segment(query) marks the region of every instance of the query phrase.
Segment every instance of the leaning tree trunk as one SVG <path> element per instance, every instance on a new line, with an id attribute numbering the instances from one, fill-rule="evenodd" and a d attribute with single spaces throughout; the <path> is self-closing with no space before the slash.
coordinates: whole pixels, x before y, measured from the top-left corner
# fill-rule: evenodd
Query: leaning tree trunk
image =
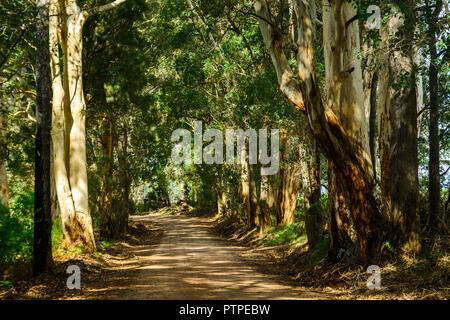
<path id="1" fill-rule="evenodd" d="M 389 226 L 387 232 L 387 239 L 391 245 L 406 251 L 417 251 L 420 247 L 417 208 L 418 184 L 417 110 L 417 106 L 413 56 L 411 27 L 408 23 L 413 23 L 414 0 L 402 1 L 400 8 L 393 6 L 392 9 L 394 14 L 382 28 L 383 56 L 381 61 L 380 80 L 381 92 L 379 104 L 380 116 L 380 131 L 381 185 L 383 204 L 383 211 Z M 393 0 L 391 4 L 397 4 Z M 405 82 L 405 73 L 407 77 Z"/>
<path id="2" fill-rule="evenodd" d="M 334 25 L 334 40 L 331 32 L 327 32 L 325 44 L 331 53 L 326 61 L 328 71 L 334 83 L 329 88 L 327 100 L 323 104 L 315 73 L 314 46 L 315 0 L 293 0 L 297 27 L 297 41 L 293 46 L 296 51 L 300 83 L 295 80 L 283 50 L 280 28 L 274 27 L 275 23 L 264 1 L 255 1 L 255 10 L 259 17 L 260 30 L 276 71 L 280 89 L 286 97 L 302 111 L 307 113 L 309 122 L 315 138 L 329 163 L 335 190 L 331 190 L 342 197 L 331 196 L 330 203 L 333 208 L 332 222 L 330 226 L 331 245 L 330 258 L 336 257 L 350 247 L 358 247 L 356 255 L 366 264 L 379 261 L 382 241 L 381 227 L 382 219 L 374 192 L 374 179 L 367 138 L 368 132 L 363 115 L 363 105 L 356 106 L 351 98 L 357 101 L 361 100 L 362 92 L 357 87 L 362 85 L 355 82 L 353 72 L 361 73 L 359 62 L 352 58 L 353 53 L 349 48 L 360 49 L 355 44 L 359 37 L 356 26 L 346 26 L 346 22 L 355 16 L 350 4 L 339 0 L 331 2 L 324 0 L 324 10 L 328 10 L 329 20 L 325 23 Z M 339 111 L 340 105 L 334 105 L 339 99 L 339 92 L 348 103 Z M 349 14 L 353 14 L 348 20 L 343 21 Z M 338 63 L 345 58 L 346 64 Z M 330 71 L 330 63 L 334 64 Z M 342 15 L 341 10 L 346 11 Z"/>
<path id="3" fill-rule="evenodd" d="M 340 1 L 335 1 L 329 5 L 323 4 L 324 46 L 327 94 L 326 99 L 328 105 L 333 111 L 350 140 L 352 149 L 357 150 L 366 155 L 370 155 L 369 141 L 368 136 L 369 128 L 363 101 L 364 97 L 361 64 L 354 52 L 360 49 L 358 21 L 349 22 L 357 14 L 351 3 Z M 361 201 L 353 188 L 353 184 L 334 161 L 329 161 L 328 173 L 329 193 L 329 222 L 332 256 L 348 255 L 353 256 L 358 255 L 358 233 L 356 229 L 358 224 L 365 224 L 365 221 L 357 221 L 360 217 L 354 214 L 361 209 Z"/>

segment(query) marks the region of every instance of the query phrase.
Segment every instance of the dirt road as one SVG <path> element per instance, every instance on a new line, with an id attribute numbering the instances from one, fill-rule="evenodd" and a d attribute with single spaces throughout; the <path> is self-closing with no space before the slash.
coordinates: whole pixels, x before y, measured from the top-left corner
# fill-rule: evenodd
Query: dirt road
<path id="1" fill-rule="evenodd" d="M 139 267 L 133 269 L 133 276 L 120 290 L 114 290 L 115 294 L 108 298 L 131 299 L 315 299 L 326 298 L 323 294 L 309 291 L 293 286 L 276 276 L 263 273 L 241 256 L 245 248 L 233 245 L 228 241 L 222 239 L 213 232 L 211 222 L 201 218 L 184 216 L 134 216 L 133 220 L 144 223 L 148 221 L 156 222 L 163 229 L 163 235 L 160 243 L 146 246 L 141 246 L 130 249 L 140 262 Z"/>

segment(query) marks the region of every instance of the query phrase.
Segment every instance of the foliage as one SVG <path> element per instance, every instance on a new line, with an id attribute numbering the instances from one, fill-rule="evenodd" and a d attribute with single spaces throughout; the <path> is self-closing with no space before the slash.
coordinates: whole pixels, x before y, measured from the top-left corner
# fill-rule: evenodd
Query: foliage
<path id="1" fill-rule="evenodd" d="M 0 264 L 12 264 L 18 262 L 26 262 L 30 260 L 32 256 L 33 236 L 33 215 L 34 197 L 32 192 L 24 192 L 12 202 L 10 209 L 0 204 Z"/>

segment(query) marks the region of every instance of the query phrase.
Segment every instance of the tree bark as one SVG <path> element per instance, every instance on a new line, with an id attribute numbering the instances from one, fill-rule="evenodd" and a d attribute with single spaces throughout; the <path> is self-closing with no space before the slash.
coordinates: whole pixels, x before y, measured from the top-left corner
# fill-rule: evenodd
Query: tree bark
<path id="1" fill-rule="evenodd" d="M 113 169 L 114 161 L 113 157 L 114 149 L 116 144 L 115 131 L 113 120 L 106 115 L 105 115 L 100 124 L 101 130 L 101 137 L 100 137 L 102 149 L 102 168 L 101 170 L 102 174 L 100 202 L 100 209 L 103 220 L 100 232 L 100 236 L 106 238 L 113 238 L 118 236 L 118 232 L 115 232 L 114 225 L 116 222 L 113 216 L 112 206 L 113 204 L 112 193 L 113 181 Z"/>
<path id="2" fill-rule="evenodd" d="M 295 220 L 295 211 L 297 203 L 298 193 L 300 189 L 300 176 L 301 170 L 299 162 L 299 156 L 298 145 L 294 145 L 291 139 L 294 134 L 286 129 L 281 130 L 280 149 L 279 189 L 278 187 L 276 210 L 276 220 L 277 224 L 284 224 L 293 223 Z"/>
<path id="3" fill-rule="evenodd" d="M 83 27 L 86 20 L 90 15 L 113 9 L 127 0 L 118 0 L 86 11 L 82 11 L 75 0 L 51 0 L 57 14 L 52 16 L 54 25 L 53 29 L 52 54 L 54 105 L 54 116 L 52 138 L 54 150 L 55 176 L 58 200 L 61 211 L 61 217 L 64 233 L 64 242 L 69 248 L 78 245 L 83 246 L 87 252 L 96 250 L 94 235 L 88 200 L 88 187 L 86 153 L 86 106 L 83 91 L 82 74 L 82 51 L 83 47 L 82 36 Z M 59 54 L 56 40 L 57 36 L 62 49 L 64 70 L 62 75 L 59 69 Z"/>
<path id="4" fill-rule="evenodd" d="M 316 140 L 327 159 L 334 175 L 336 190 L 342 197 L 332 196 L 329 202 L 334 211 L 331 216 L 330 233 L 331 243 L 330 258 L 337 257 L 340 252 L 345 251 L 348 243 L 357 248 L 356 258 L 360 258 L 364 264 L 376 262 L 380 257 L 382 240 L 381 233 L 382 218 L 374 192 L 374 179 L 368 144 L 368 132 L 363 111 L 358 110 L 349 93 L 358 91 L 356 81 L 351 80 L 349 86 L 341 84 L 353 78 L 352 73 L 360 73 L 357 62 L 346 64 L 339 64 L 334 68 L 333 77 L 334 84 L 330 86 L 329 97 L 323 104 L 315 73 L 314 45 L 315 1 L 294 0 L 294 5 L 297 27 L 297 41 L 296 48 L 300 87 L 292 76 L 289 66 L 284 63 L 285 59 L 281 40 L 264 1 L 256 1 L 254 7 L 259 19 L 260 29 L 276 70 L 281 91 L 302 111 L 307 113 L 310 126 Z M 355 44 L 359 37 L 357 30 L 347 32 L 346 21 L 342 20 L 351 10 L 351 4 L 339 0 L 332 3 L 334 15 L 330 22 L 336 25 L 335 39 L 325 43 L 327 51 L 331 49 L 334 63 L 341 61 L 338 56 L 352 62 L 353 51 L 349 50 L 349 44 L 356 49 L 360 49 Z M 335 103 L 343 87 L 347 89 L 344 95 L 350 102 L 350 106 L 355 105 L 354 112 L 343 112 L 336 114 L 335 109 L 341 107 Z M 330 10 L 330 2 L 324 0 L 324 10 Z M 344 16 L 340 14 L 345 4 L 347 12 Z M 284 90 L 289 83 L 290 90 Z M 342 45 L 347 46 L 346 50 L 342 50 Z M 356 95 L 354 99 L 362 99 Z M 327 59 L 329 65 L 332 59 Z M 362 103 L 358 106 L 363 109 Z M 350 224 L 341 222 L 350 221 Z M 341 199 L 344 203 L 340 206 Z"/>
<path id="5" fill-rule="evenodd" d="M 267 226 L 271 226 L 271 215 L 274 210 L 275 194 L 273 184 L 273 176 L 261 175 L 260 192 L 260 196 L 259 200 L 261 212 L 259 218 L 260 234 L 262 234 Z"/>
<path id="6" fill-rule="evenodd" d="M 9 192 L 7 172 L 7 157 L 8 153 L 6 136 L 7 128 L 6 116 L 2 113 L 7 111 L 5 110 L 0 110 L 0 204 L 4 205 L 4 206 L 8 207 L 9 197 Z"/>
<path id="7" fill-rule="evenodd" d="M 51 127 L 51 79 L 49 45 L 49 0 L 37 0 L 37 7 L 36 32 L 37 37 L 36 52 L 36 112 L 35 167 L 35 190 L 34 213 L 34 234 L 33 257 L 33 272 L 35 276 L 43 273 L 48 270 L 52 262 L 51 229 L 52 225 L 51 206 L 50 145 L 51 143 L 50 131 Z"/>
<path id="8" fill-rule="evenodd" d="M 121 236 L 126 233 L 128 229 L 129 207 L 130 182 L 128 170 L 128 126 L 125 126 L 124 131 L 122 144 L 122 148 L 118 148 L 119 174 L 119 180 L 121 192 L 121 210 L 119 220 L 119 231 Z M 168 198 L 167 204 L 169 207 L 170 203 Z"/>
<path id="9" fill-rule="evenodd" d="M 428 22 L 429 32 L 429 38 L 428 45 L 430 53 L 429 78 L 430 113 L 429 126 L 429 184 L 428 188 L 429 196 L 429 229 L 434 232 L 439 230 L 440 200 L 440 163 L 439 128 L 439 70 L 436 64 L 437 57 L 438 57 L 436 45 L 436 25 L 435 25 L 442 7 L 442 3 L 437 6 L 434 12 L 428 15 L 430 20 Z"/>
<path id="10" fill-rule="evenodd" d="M 70 132 L 71 120 L 68 122 L 67 113 L 69 97 L 67 72 L 69 51 L 66 40 L 68 32 L 63 13 L 65 5 L 62 1 L 55 0 L 51 0 L 50 7 L 50 41 L 53 97 L 52 137 L 53 159 L 56 191 L 63 229 L 64 239 L 64 245 L 69 249 L 78 246 L 82 246 L 91 251 L 95 250 L 95 245 L 93 236 L 92 227 L 86 227 L 86 219 L 77 212 L 73 198 L 72 189 L 69 178 L 70 161 L 69 160 L 70 156 L 69 139 L 66 138 Z M 64 60 L 65 74 L 62 74 L 59 64 L 60 58 L 58 44 L 58 35 L 64 54 Z M 79 168 L 74 168 L 75 172 Z"/>
<path id="11" fill-rule="evenodd" d="M 392 9 L 394 14 L 381 29 L 383 48 L 383 56 L 381 60 L 380 78 L 383 88 L 379 103 L 380 117 L 380 131 L 381 185 L 383 204 L 383 212 L 388 223 L 387 238 L 391 245 L 401 250 L 417 252 L 420 246 L 418 233 L 419 231 L 417 211 L 418 181 L 417 113 L 417 106 L 413 57 L 411 25 L 407 25 L 404 21 L 412 24 L 414 20 L 414 0 L 405 1 L 397 8 L 397 1 L 391 1 Z"/>
<path id="12" fill-rule="evenodd" d="M 241 166 L 241 195 L 244 213 L 246 217 L 247 221 L 247 225 L 250 230 L 255 226 L 252 224 L 254 221 L 252 215 L 250 199 L 250 178 L 248 153 L 246 148 L 241 148 L 241 159 L 243 159 L 243 162 Z"/>
<path id="13" fill-rule="evenodd" d="M 308 239 L 308 246 L 310 250 L 321 240 L 324 229 L 324 220 L 322 216 L 321 203 L 320 176 L 320 152 L 309 128 L 304 120 L 300 124 L 302 127 L 300 133 L 299 156 L 301 183 L 301 190 L 304 200 L 305 226 Z"/>
<path id="14" fill-rule="evenodd" d="M 250 192 L 250 206 L 251 214 L 250 216 L 252 220 L 251 222 L 251 226 L 254 227 L 260 227 L 261 209 L 259 203 L 259 195 L 257 187 L 257 166 L 254 164 L 249 164 Z"/>

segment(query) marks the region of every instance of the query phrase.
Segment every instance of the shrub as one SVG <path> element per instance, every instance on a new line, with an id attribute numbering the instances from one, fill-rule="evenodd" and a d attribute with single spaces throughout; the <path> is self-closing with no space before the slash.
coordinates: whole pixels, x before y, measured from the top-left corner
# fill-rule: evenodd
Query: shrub
<path id="1" fill-rule="evenodd" d="M 33 220 L 34 194 L 30 191 L 25 191 L 12 201 L 10 209 L 0 204 L 0 265 L 9 265 L 18 262 L 26 262 L 31 260 L 33 244 Z"/>

